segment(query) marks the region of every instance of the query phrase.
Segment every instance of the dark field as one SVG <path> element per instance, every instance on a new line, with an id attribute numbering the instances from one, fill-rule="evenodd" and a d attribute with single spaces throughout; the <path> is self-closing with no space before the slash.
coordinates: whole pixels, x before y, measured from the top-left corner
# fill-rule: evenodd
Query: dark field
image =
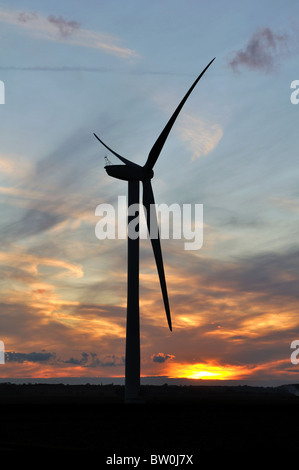
<path id="1" fill-rule="evenodd" d="M 56 450 L 96 451 L 100 462 L 108 456 L 115 454 L 122 456 L 149 456 L 153 454 L 193 454 L 194 465 L 205 453 L 212 455 L 231 453 L 237 450 L 251 455 L 261 450 L 265 453 L 283 452 L 296 447 L 299 411 L 299 385 L 291 385 L 278 387 L 218 386 L 141 386 L 144 404 L 124 404 L 124 387 L 115 385 L 54 385 L 44 384 L 28 385 L 0 384 L 0 409 L 1 415 L 0 450 L 44 451 L 45 455 Z"/>

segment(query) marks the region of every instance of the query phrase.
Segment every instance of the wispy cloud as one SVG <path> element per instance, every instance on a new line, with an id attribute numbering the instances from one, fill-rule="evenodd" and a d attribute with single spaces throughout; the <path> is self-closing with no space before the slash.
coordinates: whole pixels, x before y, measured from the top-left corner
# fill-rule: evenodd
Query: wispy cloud
<path id="1" fill-rule="evenodd" d="M 176 132 L 179 138 L 185 142 L 192 153 L 191 159 L 194 160 L 206 155 L 216 148 L 223 135 L 223 127 L 218 123 L 207 119 L 195 112 L 187 112 L 187 108 L 183 108 L 176 122 L 172 132 Z M 174 97 L 167 93 L 164 95 L 156 95 L 153 98 L 159 108 L 164 112 L 166 117 L 164 121 L 171 116 L 179 101 L 182 95 Z"/>
<path id="2" fill-rule="evenodd" d="M 35 66 L 0 66 L 0 70 L 9 70 L 16 71 L 33 72 L 31 71 L 38 72 L 78 72 L 86 72 L 103 73 L 101 74 L 110 73 L 119 73 L 119 69 L 116 68 L 114 69 L 106 67 L 95 67 L 79 66 L 81 65 L 75 66 L 51 66 L 37 65 Z"/>
<path id="3" fill-rule="evenodd" d="M 32 170 L 33 166 L 28 159 L 20 155 L 6 154 L 0 152 L 0 171 L 1 179 L 6 178 L 12 178 L 16 179 L 23 178 L 30 174 Z"/>
<path id="4" fill-rule="evenodd" d="M 12 267 L 18 267 L 20 270 L 21 266 L 25 271 L 33 274 L 37 274 L 39 266 L 47 266 L 55 268 L 62 271 L 61 275 L 69 277 L 69 276 L 79 278 L 83 276 L 83 272 L 81 266 L 77 264 L 53 258 L 41 257 L 26 253 L 21 250 L 13 252 L 4 252 L 0 251 L 0 265 L 6 265 Z"/>
<path id="5" fill-rule="evenodd" d="M 210 123 L 194 115 L 188 114 L 184 114 L 180 124 L 178 124 L 178 131 L 180 136 L 187 144 L 192 152 L 192 161 L 210 153 L 219 143 L 223 135 L 223 130 L 219 124 L 215 123 Z"/>
<path id="6" fill-rule="evenodd" d="M 103 74 L 112 73 L 116 74 L 123 73 L 125 72 L 117 67 L 91 66 L 76 65 L 70 66 L 65 65 L 61 66 L 50 66 L 44 65 L 24 66 L 20 66 L 14 65 L 4 66 L 0 65 L 0 70 L 8 70 L 30 72 L 34 71 L 38 71 L 45 72 L 43 71 L 58 72 L 86 72 Z M 174 72 L 163 70 L 159 71 L 151 70 L 127 69 L 126 74 L 141 76 L 184 76 L 193 77 L 193 75 L 188 73 L 178 72 Z"/>
<path id="7" fill-rule="evenodd" d="M 277 63 L 288 51 L 288 47 L 290 40 L 289 36 L 286 34 L 278 34 L 273 32 L 270 28 L 266 27 L 255 32 L 250 38 L 247 44 L 241 49 L 235 52 L 229 62 L 230 66 L 234 72 L 237 72 L 240 66 L 242 66 L 254 70 L 258 70 L 266 72 L 270 72 L 274 70 Z"/>
<path id="8" fill-rule="evenodd" d="M 57 17 L 53 15 L 46 17 L 40 15 L 36 12 L 9 11 L 2 9 L 0 11 L 0 21 L 6 23 L 14 25 L 30 34 L 45 40 L 55 41 L 71 45 L 98 49 L 106 53 L 127 59 L 132 59 L 138 56 L 137 52 L 131 49 L 121 46 L 119 38 L 108 34 L 82 28 L 78 22 L 73 20 L 70 21 L 65 19 L 61 16 Z"/>
<path id="9" fill-rule="evenodd" d="M 51 154 L 47 155 L 32 166 L 26 165 L 26 160 L 24 156 L 19 157 L 19 164 L 20 170 L 16 169 L 18 163 L 16 158 L 12 158 L 8 155 L 0 156 L 0 167 L 3 171 L 2 180 L 5 176 L 5 181 L 0 186 L 1 202 L 25 209 L 25 211 L 18 214 L 18 219 L 5 224 L 0 227 L 2 241 L 11 242 L 20 238 L 37 235 L 59 227 L 64 223 L 82 223 L 83 221 L 96 224 L 96 219 L 94 215 L 94 208 L 97 204 L 99 192 L 94 193 L 97 175 L 99 158 L 97 154 L 90 154 L 81 159 L 87 145 L 88 148 L 89 133 L 84 129 L 78 130 Z M 78 185 L 81 185 L 83 195 L 78 193 Z M 19 170 L 21 176 L 17 177 Z"/>

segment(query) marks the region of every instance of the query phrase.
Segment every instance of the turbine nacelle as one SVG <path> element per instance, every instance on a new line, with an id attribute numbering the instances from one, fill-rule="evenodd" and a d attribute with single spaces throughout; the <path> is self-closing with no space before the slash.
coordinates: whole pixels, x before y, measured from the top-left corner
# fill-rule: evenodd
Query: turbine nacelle
<path id="1" fill-rule="evenodd" d="M 142 167 L 138 165 L 131 166 L 131 165 L 126 164 L 124 165 L 107 165 L 104 167 L 108 175 L 115 178 L 122 180 L 129 181 L 135 180 L 140 181 L 144 181 L 153 178 L 154 174 L 153 170 L 146 170 Z"/>

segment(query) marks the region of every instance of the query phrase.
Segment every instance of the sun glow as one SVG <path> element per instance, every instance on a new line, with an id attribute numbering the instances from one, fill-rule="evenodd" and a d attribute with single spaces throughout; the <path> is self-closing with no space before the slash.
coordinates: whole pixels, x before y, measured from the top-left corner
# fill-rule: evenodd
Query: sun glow
<path id="1" fill-rule="evenodd" d="M 186 364 L 177 364 L 173 363 L 169 364 L 170 368 L 167 375 L 171 378 L 182 378 L 195 379 L 212 380 L 239 379 L 251 373 L 244 367 L 227 365 L 211 364 L 206 363 Z"/>

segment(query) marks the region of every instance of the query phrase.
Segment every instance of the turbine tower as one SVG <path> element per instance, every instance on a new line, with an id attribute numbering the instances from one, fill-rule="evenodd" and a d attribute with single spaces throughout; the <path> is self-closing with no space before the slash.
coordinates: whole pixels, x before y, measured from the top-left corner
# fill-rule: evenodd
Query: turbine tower
<path id="1" fill-rule="evenodd" d="M 140 181 L 143 186 L 143 204 L 146 211 L 146 221 L 158 272 L 169 330 L 172 331 L 172 325 L 162 255 L 155 204 L 151 181 L 154 175 L 153 168 L 158 158 L 170 131 L 184 104 L 200 79 L 215 59 L 215 57 L 205 68 L 198 77 L 185 95 L 156 141 L 151 150 L 144 166 L 138 165 L 120 155 L 107 146 L 95 133 L 94 136 L 112 153 L 122 161 L 125 165 L 106 165 L 105 169 L 108 175 L 128 182 L 128 208 L 135 204 L 139 205 L 140 191 Z M 140 383 L 140 337 L 139 314 L 139 235 L 132 237 L 128 234 L 127 269 L 127 312 L 126 335 L 125 374 L 125 402 L 132 403 L 139 401 Z M 135 217 L 128 210 L 128 226 Z"/>

